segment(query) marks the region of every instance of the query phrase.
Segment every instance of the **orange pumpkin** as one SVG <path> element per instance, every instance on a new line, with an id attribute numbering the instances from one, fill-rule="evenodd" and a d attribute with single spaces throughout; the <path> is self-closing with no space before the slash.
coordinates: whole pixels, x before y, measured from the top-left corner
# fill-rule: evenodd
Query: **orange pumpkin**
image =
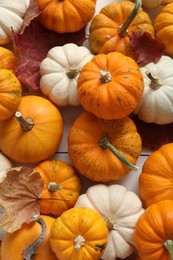
<path id="1" fill-rule="evenodd" d="M 165 44 L 166 48 L 165 49 L 166 54 L 170 56 L 173 56 L 173 2 L 164 6 L 163 10 L 162 8 L 161 10 L 156 17 L 154 22 L 154 26 L 157 38 L 161 39 Z"/>
<path id="2" fill-rule="evenodd" d="M 15 161 L 23 163 L 31 163 L 38 162 L 45 159 L 54 154 L 58 147 L 60 143 L 62 137 L 63 131 L 63 120 L 61 115 L 57 107 L 48 100 L 42 97 L 33 95 L 31 96 L 23 96 L 17 112 L 10 118 L 6 120 L 0 122 L 0 149 L 6 156 Z"/>
<path id="3" fill-rule="evenodd" d="M 108 241 L 108 230 L 105 221 L 99 216 L 97 212 L 89 208 L 73 208 L 68 210 L 61 214 L 61 216 L 56 219 L 51 228 L 50 240 L 50 244 L 52 249 L 55 253 L 58 259 L 65 260 L 71 260 L 78 259 L 82 260 L 86 259 L 89 260 L 99 260 L 105 249 Z"/>
<path id="4" fill-rule="evenodd" d="M 42 193 L 40 200 L 40 210 L 41 214 L 45 214 L 50 215 L 50 214 L 58 216 L 63 212 L 68 209 L 74 206 L 75 203 L 80 194 L 81 182 L 74 169 L 71 165 L 67 163 L 60 160 L 48 160 L 42 162 L 35 167 L 35 170 L 39 172 L 44 181 L 44 185 Z"/>
<path id="5" fill-rule="evenodd" d="M 141 138 L 136 129 L 134 122 L 128 117 L 117 120 L 105 120 L 98 118 L 91 113 L 87 112 L 83 112 L 74 122 L 69 132 L 68 141 L 68 150 L 69 156 L 75 167 L 81 174 L 90 179 L 97 182 L 105 182 L 118 180 L 123 178 L 131 169 L 136 170 L 135 164 L 141 152 L 142 148 Z"/>
<path id="6" fill-rule="evenodd" d="M 6 69 L 0 69 L 0 120 L 4 120 L 10 118 L 15 112 L 21 101 L 22 93 L 22 88 L 20 83 L 16 76 L 10 70 Z"/>
<path id="7" fill-rule="evenodd" d="M 142 169 L 141 173 L 139 177 L 139 189 L 140 195 L 146 207 L 150 205 L 159 201 L 168 199 L 173 200 L 173 190 L 172 186 L 173 180 L 173 143 L 169 143 L 162 146 L 157 150 L 151 153 L 144 163 Z"/>
<path id="8" fill-rule="evenodd" d="M 42 223 L 39 219 L 39 222 L 33 222 L 29 224 L 24 224 L 21 228 L 16 231 L 12 233 L 5 233 L 5 234 L 2 240 L 1 247 L 1 260 L 21 260 L 25 259 L 44 260 L 57 260 L 56 256 L 52 250 L 51 251 L 50 242 L 50 230 L 55 220 L 53 217 L 48 216 L 44 216 L 42 215 L 41 217 Z M 35 243 L 33 242 L 37 241 L 38 243 L 38 249 Z M 42 235 L 42 237 L 39 236 Z"/>
<path id="9" fill-rule="evenodd" d="M 13 52 L 6 48 L 2 47 L 0 47 L 0 69 L 8 69 L 13 71 L 13 70 L 16 65 L 17 60 L 14 54 L 13 53 Z"/>
<path id="10" fill-rule="evenodd" d="M 114 2 L 107 5 L 102 8 L 99 14 L 95 15 L 90 25 L 89 30 L 90 33 L 89 38 L 89 44 L 90 48 L 94 54 L 107 53 L 117 51 L 122 53 L 133 58 L 133 59 L 137 60 L 138 57 L 132 49 L 131 44 L 129 39 L 129 35 L 134 31 L 132 30 L 144 31 L 149 33 L 154 37 L 154 29 L 151 20 L 149 16 L 141 7 L 140 9 L 141 1 L 138 0 L 136 5 L 129 1 L 124 1 Z"/>
<path id="11" fill-rule="evenodd" d="M 119 119 L 129 115 L 136 107 L 142 96 L 144 88 L 143 77 L 137 64 L 133 59 L 122 54 L 117 52 L 114 52 L 106 54 L 99 54 L 93 57 L 93 59 L 84 65 L 79 76 L 77 84 L 77 88 L 79 100 L 83 107 L 88 111 L 92 113 L 98 117 L 108 120 Z"/>
<path id="12" fill-rule="evenodd" d="M 41 12 L 38 18 L 42 25 L 48 29 L 56 32 L 61 33 L 75 32 L 83 28 L 92 18 L 94 16 L 96 0 L 79 0 L 81 1 L 75 0 L 37 0 L 38 6 Z"/>
<path id="13" fill-rule="evenodd" d="M 134 244 L 137 250 L 139 257 L 138 259 L 145 260 L 150 260 L 148 259 L 157 260 L 168 260 L 173 259 L 173 227 L 172 223 L 173 213 L 173 200 L 163 200 L 150 206 L 147 209 L 139 218 L 136 224 L 136 227 L 134 233 Z"/>

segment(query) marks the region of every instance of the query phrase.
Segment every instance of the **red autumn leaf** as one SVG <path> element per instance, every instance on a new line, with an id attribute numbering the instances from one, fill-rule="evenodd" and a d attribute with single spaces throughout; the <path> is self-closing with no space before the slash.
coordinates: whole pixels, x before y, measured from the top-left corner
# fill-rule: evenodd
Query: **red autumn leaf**
<path id="1" fill-rule="evenodd" d="M 13 35 L 13 50 L 17 58 L 17 64 L 15 68 L 15 72 L 18 79 L 25 85 L 26 85 L 29 91 L 39 91 L 40 87 L 39 88 L 40 76 L 39 67 L 41 62 L 46 56 L 48 51 L 52 48 L 56 46 L 61 46 L 67 43 L 71 42 L 77 44 L 78 46 L 82 45 L 85 39 L 85 27 L 79 31 L 72 33 L 67 33 L 61 34 L 48 30 L 41 25 L 37 20 L 38 19 L 33 19 L 29 25 L 27 26 L 22 34 L 18 33 Z"/>
<path id="2" fill-rule="evenodd" d="M 170 124 L 160 125 L 153 123 L 147 123 L 139 119 L 138 116 L 132 116 L 132 118 L 137 128 L 137 130 L 141 137 L 143 146 L 144 147 L 148 148 L 154 151 L 161 147 L 163 145 L 168 143 L 173 142 L 173 123 Z"/>
<path id="3" fill-rule="evenodd" d="M 3 215 L 0 220 L 0 228 L 10 233 L 11 233 L 20 228 L 23 223 L 29 223 L 31 222 L 40 216 L 39 197 L 40 199 L 43 188 L 44 183 L 39 173 L 28 167 L 17 167 L 15 168 L 11 168 L 7 173 L 6 177 L 3 182 L 0 183 L 0 207 L 2 212 L 3 210 Z"/>
<path id="4" fill-rule="evenodd" d="M 160 59 L 164 52 L 166 46 L 165 45 L 161 40 L 155 38 L 154 39 L 150 33 L 136 30 L 134 30 L 129 36 L 130 41 L 133 51 L 138 55 L 138 59 L 137 63 L 143 65 L 145 65 L 151 62 L 157 63 Z"/>

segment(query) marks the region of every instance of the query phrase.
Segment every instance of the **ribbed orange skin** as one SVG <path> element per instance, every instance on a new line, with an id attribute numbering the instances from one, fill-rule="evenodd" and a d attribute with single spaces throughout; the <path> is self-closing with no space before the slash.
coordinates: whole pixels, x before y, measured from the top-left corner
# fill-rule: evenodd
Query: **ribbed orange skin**
<path id="1" fill-rule="evenodd" d="M 99 140 L 105 136 L 109 138 L 111 144 L 133 164 L 135 164 L 142 150 L 142 146 L 141 139 L 137 131 L 134 123 L 131 119 L 127 117 L 123 119 L 117 120 L 103 120 L 96 117 L 91 113 L 85 112 L 79 116 L 73 124 L 70 130 L 68 138 L 68 150 L 69 156 L 73 163 L 76 169 L 83 175 L 89 179 L 93 181 L 100 182 L 105 182 L 119 180 L 123 178 L 130 170 L 127 166 L 120 161 L 110 150 L 101 148 L 99 145 Z"/>
<path id="2" fill-rule="evenodd" d="M 44 185 L 40 201 L 40 210 L 41 214 L 52 215 L 58 216 L 66 210 L 74 206 L 75 203 L 80 194 L 81 186 L 81 182 L 75 171 L 75 169 L 69 164 L 60 160 L 48 160 L 42 162 L 35 167 L 35 170 L 39 172 L 44 181 Z M 56 182 L 60 187 L 60 189 L 54 192 L 50 192 L 48 189 L 48 184 L 51 182 Z"/>
<path id="3" fill-rule="evenodd" d="M 156 17 L 154 22 L 154 26 L 157 38 L 161 39 L 165 44 L 166 48 L 165 49 L 165 53 L 170 56 L 173 56 L 173 3 L 169 3 L 164 7 Z"/>
<path id="4" fill-rule="evenodd" d="M 139 177 L 139 189 L 140 195 L 145 204 L 146 207 L 154 203 L 167 199 L 173 200 L 173 187 L 172 189 L 173 181 L 173 143 L 169 143 L 162 146 L 151 154 L 149 156 L 144 163 L 142 169 L 141 173 Z"/>
<path id="5" fill-rule="evenodd" d="M 21 101 L 22 93 L 22 89 L 21 84 L 13 72 L 8 69 L 0 69 L 0 120 L 4 120 L 10 118 L 16 111 Z"/>
<path id="6" fill-rule="evenodd" d="M 6 156 L 15 161 L 23 163 L 30 163 L 39 162 L 46 159 L 55 153 L 57 150 L 61 140 L 63 132 L 63 120 L 58 108 L 54 105 L 48 100 L 42 97 L 33 95 L 31 96 L 23 96 L 21 100 L 20 104 L 17 109 L 22 115 L 24 119 L 29 118 L 33 121 L 34 125 L 32 129 L 28 131 L 23 130 L 18 121 L 16 120 L 15 115 L 8 119 L 0 122 L 0 149 Z"/>
<path id="7" fill-rule="evenodd" d="M 98 117 L 108 120 L 119 119 L 129 115 L 136 107 L 142 96 L 144 88 L 143 77 L 136 62 L 131 58 L 124 55 L 118 52 L 114 52 L 106 54 L 99 54 L 95 56 L 91 61 L 84 65 L 79 76 L 77 84 L 78 97 L 80 102 L 85 109 Z M 111 73 L 112 80 L 106 83 L 102 83 L 100 80 L 101 70 L 104 70 Z"/>
<path id="8" fill-rule="evenodd" d="M 12 51 L 9 50 L 3 47 L 0 47 L 0 69 L 6 69 L 14 71 L 13 70 L 16 64 L 17 60 L 15 56 Z"/>
<path id="9" fill-rule="evenodd" d="M 96 0 L 60 0 L 37 0 L 38 6 L 41 12 L 41 13 L 38 18 L 42 25 L 46 27 L 47 29 L 52 30 L 56 32 L 61 33 L 76 32 L 81 29 L 91 20 L 94 15 L 95 11 Z"/>
<path id="10" fill-rule="evenodd" d="M 116 2 L 109 4 L 102 8 L 99 14 L 95 15 L 91 23 L 89 30 L 90 31 L 89 42 L 90 47 L 93 53 L 97 54 L 102 53 L 107 53 L 111 52 L 116 51 L 120 52 L 137 60 L 138 56 L 133 52 L 128 35 L 121 37 L 119 34 L 118 29 L 126 20 L 129 16 L 133 9 L 135 4 L 129 1 L 122 1 L 120 2 Z M 154 29 L 149 15 L 140 8 L 137 15 L 129 26 L 128 29 L 129 36 L 133 30 L 140 30 L 151 33 L 154 37 Z"/>
<path id="11" fill-rule="evenodd" d="M 51 228 L 50 243 L 52 249 L 55 253 L 58 259 L 63 260 L 72 260 L 76 259 L 85 260 L 99 260 L 103 253 L 108 241 L 108 230 L 105 221 L 100 217 L 97 212 L 88 208 L 73 208 L 66 211 L 59 217 L 55 221 Z M 77 250 L 75 249 L 74 240 L 77 235 L 81 235 L 85 240 L 84 246 Z"/>
<path id="12" fill-rule="evenodd" d="M 1 260 L 23 260 L 23 250 L 33 243 L 39 236 L 41 231 L 41 228 L 39 224 L 35 222 L 34 224 L 34 222 L 30 224 L 25 224 L 18 230 L 13 233 L 6 233 L 3 238 L 2 240 L 1 247 Z M 47 227 L 46 237 L 45 237 L 43 242 L 37 250 L 36 249 L 34 260 L 57 260 L 56 256 L 52 250 L 51 251 L 50 242 L 50 229 L 53 224 L 55 220 L 53 217 L 47 216 L 41 216 L 45 222 Z"/>
<path id="13" fill-rule="evenodd" d="M 165 248 L 163 243 L 168 239 L 172 240 L 173 236 L 173 227 L 172 223 L 173 215 L 173 200 L 163 200 L 148 207 L 146 211 L 140 216 L 136 224 L 136 227 L 134 233 L 134 243 L 138 253 L 139 259 L 144 260 L 150 260 L 148 259 L 157 260 L 169 260 L 171 259 L 167 249 Z"/>

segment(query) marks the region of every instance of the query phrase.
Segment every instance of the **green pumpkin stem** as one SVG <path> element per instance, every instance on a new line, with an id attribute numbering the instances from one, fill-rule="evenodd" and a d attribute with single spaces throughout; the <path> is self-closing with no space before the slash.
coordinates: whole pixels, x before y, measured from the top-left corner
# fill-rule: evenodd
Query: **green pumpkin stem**
<path id="1" fill-rule="evenodd" d="M 131 13 L 127 19 L 123 24 L 119 26 L 118 31 L 120 37 L 125 37 L 127 34 L 127 30 L 129 26 L 136 16 L 142 4 L 142 1 L 140 0 L 136 0 L 135 3 L 134 9 L 133 9 Z"/>
<path id="2" fill-rule="evenodd" d="M 46 235 L 47 228 L 45 222 L 42 218 L 39 218 L 39 219 L 35 221 L 40 224 L 41 228 L 41 233 L 40 235 L 33 243 L 23 250 L 23 259 L 26 260 L 32 260 L 36 251 L 42 243 Z"/>
<path id="3" fill-rule="evenodd" d="M 108 138 L 109 137 L 104 136 L 106 137 L 104 137 L 99 140 L 99 144 L 101 148 L 106 149 L 108 149 L 116 155 L 121 161 L 123 163 L 128 167 L 131 169 L 136 171 L 137 169 L 138 171 L 138 167 L 132 164 L 121 154 L 119 152 L 110 142 Z"/>
<path id="4" fill-rule="evenodd" d="M 164 244 L 165 247 L 168 251 L 170 255 L 170 260 L 173 260 L 173 240 L 169 239 L 165 241 Z"/>
<path id="5" fill-rule="evenodd" d="M 33 121 L 29 118 L 24 119 L 22 116 L 22 115 L 18 110 L 15 114 L 15 116 L 17 120 L 20 124 L 21 128 L 25 131 L 27 131 L 31 130 L 34 125 Z"/>

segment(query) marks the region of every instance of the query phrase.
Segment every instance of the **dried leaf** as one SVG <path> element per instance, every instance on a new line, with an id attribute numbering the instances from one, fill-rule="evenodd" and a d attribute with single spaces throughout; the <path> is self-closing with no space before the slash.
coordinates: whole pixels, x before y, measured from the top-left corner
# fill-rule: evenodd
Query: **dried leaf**
<path id="1" fill-rule="evenodd" d="M 164 52 L 166 46 L 165 45 L 161 40 L 155 38 L 154 39 L 150 33 L 142 31 L 134 30 L 129 36 L 130 42 L 133 50 L 137 55 L 138 53 L 138 59 L 137 63 L 141 65 L 145 65 L 151 62 L 157 63 L 160 59 Z"/>
<path id="2" fill-rule="evenodd" d="M 19 33 L 13 34 L 13 48 L 15 55 L 17 59 L 17 64 L 15 68 L 15 72 L 17 77 L 23 84 L 27 86 L 29 91 L 39 91 L 40 87 L 39 88 L 40 76 L 39 67 L 41 62 L 46 56 L 48 51 L 52 48 L 56 46 L 61 46 L 67 43 L 71 42 L 77 44 L 78 46 L 82 45 L 85 39 L 85 27 L 79 31 L 74 33 L 70 33 L 60 34 L 46 29 L 36 20 L 38 19 L 33 19 L 31 23 L 27 26 L 22 34 Z"/>
<path id="3" fill-rule="evenodd" d="M 154 151 L 161 147 L 163 145 L 168 143 L 173 142 L 173 123 L 170 124 L 160 125 L 153 123 L 147 123 L 139 119 L 138 116 L 132 116 L 132 118 L 137 128 L 137 130 L 141 137 L 143 146 L 144 147 L 148 148 Z"/>
<path id="4" fill-rule="evenodd" d="M 43 180 L 38 172 L 34 171 L 32 168 L 26 167 L 15 167 L 17 168 L 12 168 L 8 171 L 5 179 L 0 185 L 0 206 L 3 210 L 4 213 L 0 220 L 0 228 L 10 233 L 11 233 L 20 228 L 23 223 L 30 223 L 36 215 L 37 218 L 40 216 L 39 197 L 40 199 L 43 188 Z"/>

